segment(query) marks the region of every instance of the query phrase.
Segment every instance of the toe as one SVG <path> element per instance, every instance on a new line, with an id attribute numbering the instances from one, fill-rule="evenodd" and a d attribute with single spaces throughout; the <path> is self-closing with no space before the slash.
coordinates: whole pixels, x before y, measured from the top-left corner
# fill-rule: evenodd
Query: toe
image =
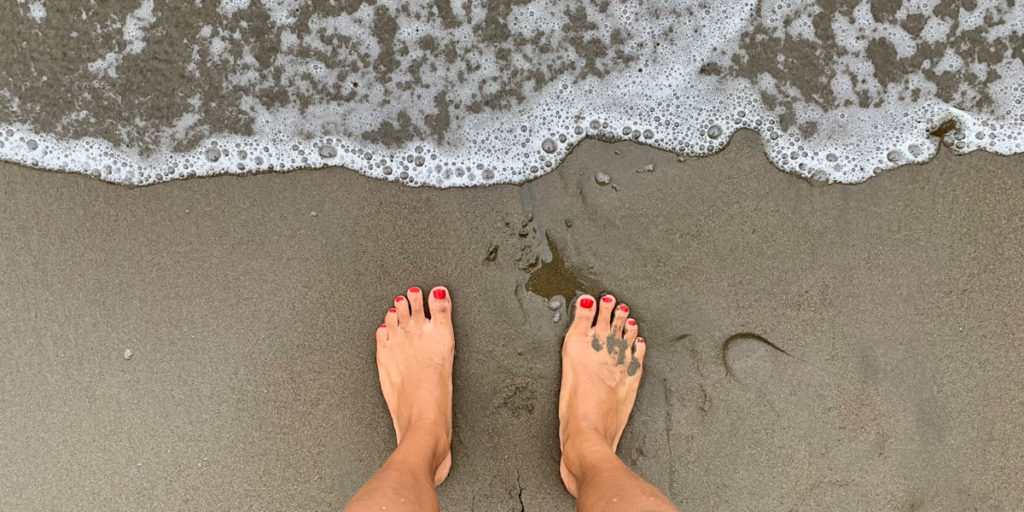
<path id="1" fill-rule="evenodd" d="M 383 343 L 387 341 L 388 335 L 388 330 L 386 324 L 381 324 L 376 330 L 375 335 L 377 343 Z"/>
<path id="2" fill-rule="evenodd" d="M 444 286 L 439 286 L 432 289 L 429 299 L 429 304 L 431 320 L 451 324 L 451 309 L 452 303 L 449 291 Z"/>
<path id="3" fill-rule="evenodd" d="M 409 301 L 403 296 L 397 296 L 394 301 L 394 305 L 397 312 L 398 320 L 398 324 L 401 325 L 409 323 L 411 315 L 409 308 Z"/>
<path id="4" fill-rule="evenodd" d="M 633 359 L 632 359 L 627 367 L 627 374 L 630 376 L 639 375 L 642 370 L 646 348 L 646 344 L 643 338 L 637 338 L 634 347 Z"/>
<path id="5" fill-rule="evenodd" d="M 596 302 L 593 296 L 587 295 L 583 295 L 577 298 L 573 314 L 573 322 L 568 331 L 578 334 L 587 334 L 592 326 L 596 311 L 595 306 Z"/>
<path id="6" fill-rule="evenodd" d="M 629 346 L 634 346 L 635 340 L 637 339 L 638 331 L 638 327 L 636 321 L 632 318 L 626 319 L 624 339 Z"/>
<path id="7" fill-rule="evenodd" d="M 408 301 L 411 312 L 411 319 L 415 321 L 424 319 L 424 309 L 422 293 L 419 287 L 412 287 L 407 292 Z"/>
<path id="8" fill-rule="evenodd" d="M 611 319 L 614 309 L 615 301 L 615 297 L 610 295 L 606 295 L 602 297 L 598 307 L 597 320 L 595 326 L 595 330 L 602 336 L 609 332 Z"/>
<path id="9" fill-rule="evenodd" d="M 611 327 L 610 334 L 622 338 L 627 316 L 628 318 L 629 308 L 625 304 L 620 304 L 615 310 L 613 316 Z"/>
<path id="10" fill-rule="evenodd" d="M 398 314 L 396 308 L 391 308 L 385 316 L 384 325 L 391 331 L 397 328 L 398 324 Z"/>

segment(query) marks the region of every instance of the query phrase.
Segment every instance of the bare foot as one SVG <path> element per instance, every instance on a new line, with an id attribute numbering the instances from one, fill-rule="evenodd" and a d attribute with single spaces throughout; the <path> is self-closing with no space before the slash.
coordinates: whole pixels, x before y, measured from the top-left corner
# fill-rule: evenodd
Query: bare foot
<path id="1" fill-rule="evenodd" d="M 614 296 L 604 296 L 598 304 L 592 296 L 584 295 L 577 299 L 574 319 L 563 342 L 562 359 L 562 377 L 559 405 L 559 434 L 562 453 L 560 471 L 563 482 L 572 496 L 577 496 L 580 465 L 578 455 L 596 444 L 614 453 L 634 404 L 641 375 L 645 346 L 643 340 L 637 337 L 638 328 L 634 319 L 628 318 L 629 308 L 623 304 L 617 305 Z"/>
<path id="2" fill-rule="evenodd" d="M 395 299 L 395 307 L 386 314 L 384 323 L 376 331 L 377 350 L 376 357 L 382 391 L 392 417 L 399 446 L 406 434 L 414 429 L 437 441 L 434 482 L 437 486 L 447 477 L 451 464 L 452 371 L 454 351 L 454 337 L 451 316 L 451 299 L 445 287 L 435 287 L 428 296 L 430 318 L 425 317 L 422 291 L 416 287 L 408 289 L 407 297 L 400 296 Z"/>

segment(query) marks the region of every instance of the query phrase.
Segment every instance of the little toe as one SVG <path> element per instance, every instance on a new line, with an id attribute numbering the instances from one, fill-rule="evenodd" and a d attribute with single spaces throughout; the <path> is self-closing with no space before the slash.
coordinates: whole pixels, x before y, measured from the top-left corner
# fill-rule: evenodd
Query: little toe
<path id="1" fill-rule="evenodd" d="M 627 375 L 631 376 L 638 375 L 642 371 L 644 359 L 646 351 L 646 344 L 643 338 L 637 338 L 634 344 L 633 357 L 627 367 Z"/>
<path id="2" fill-rule="evenodd" d="M 386 342 L 388 337 L 388 330 L 386 324 L 381 324 L 376 330 L 375 335 L 376 341 L 381 344 Z"/>
<path id="3" fill-rule="evenodd" d="M 411 318 L 411 314 L 409 308 L 409 301 L 403 296 L 399 296 L 394 299 L 394 304 L 398 317 L 398 325 L 405 325 L 409 323 Z"/>
<path id="4" fill-rule="evenodd" d="M 611 325 L 610 335 L 622 338 L 625 325 L 629 312 L 629 308 L 625 304 L 621 304 L 615 308 Z"/>
<path id="5" fill-rule="evenodd" d="M 583 295 L 577 298 L 573 314 L 573 321 L 569 329 L 569 333 L 587 335 L 592 326 L 596 311 L 595 305 L 596 303 L 595 299 L 589 295 Z"/>
<path id="6" fill-rule="evenodd" d="M 429 308 L 432 322 L 434 321 L 451 324 L 451 308 L 452 304 L 450 294 L 444 286 L 439 286 L 432 289 L 429 299 Z"/>
<path id="7" fill-rule="evenodd" d="M 411 319 L 414 321 L 419 321 L 424 319 L 424 308 L 422 292 L 419 287 L 411 287 L 407 292 L 406 296 L 408 297 L 409 306 L 411 311 Z"/>

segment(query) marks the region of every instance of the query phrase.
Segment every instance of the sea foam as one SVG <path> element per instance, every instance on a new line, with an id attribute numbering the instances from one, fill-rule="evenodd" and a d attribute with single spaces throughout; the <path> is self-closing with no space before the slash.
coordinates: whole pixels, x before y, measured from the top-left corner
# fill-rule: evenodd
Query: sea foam
<path id="1" fill-rule="evenodd" d="M 1024 153 L 1024 6 L 1007 0 L 870 2 L 842 1 L 532 1 L 486 2 L 414 1 L 386 3 L 331 2 L 313 7 L 295 0 L 200 0 L 154 6 L 153 0 L 84 6 L 77 2 L 21 1 L 0 6 L 8 56 L 0 76 L 0 158 L 35 167 L 88 174 L 115 183 L 145 185 L 188 177 L 342 166 L 376 178 L 437 187 L 523 182 L 551 171 L 583 137 L 634 141 L 685 155 L 707 155 L 722 149 L 737 130 L 747 128 L 760 134 L 769 160 L 785 171 L 822 181 L 856 183 L 887 169 L 932 158 L 942 143 L 960 154 L 980 149 L 1001 154 Z"/>

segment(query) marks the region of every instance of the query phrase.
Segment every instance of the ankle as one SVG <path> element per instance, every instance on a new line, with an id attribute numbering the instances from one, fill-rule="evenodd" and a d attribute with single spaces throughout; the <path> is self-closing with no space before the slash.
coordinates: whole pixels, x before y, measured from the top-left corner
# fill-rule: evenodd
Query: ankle
<path id="1" fill-rule="evenodd" d="M 409 425 L 398 444 L 399 448 L 407 451 L 428 466 L 432 475 L 447 457 L 450 450 L 450 437 L 447 431 L 430 424 L 413 424 Z"/>
<path id="2" fill-rule="evenodd" d="M 583 480 L 590 469 L 606 466 L 608 458 L 617 459 L 615 452 L 610 442 L 597 432 L 580 431 L 567 433 L 562 448 L 562 460 L 569 472 L 579 480 Z"/>

